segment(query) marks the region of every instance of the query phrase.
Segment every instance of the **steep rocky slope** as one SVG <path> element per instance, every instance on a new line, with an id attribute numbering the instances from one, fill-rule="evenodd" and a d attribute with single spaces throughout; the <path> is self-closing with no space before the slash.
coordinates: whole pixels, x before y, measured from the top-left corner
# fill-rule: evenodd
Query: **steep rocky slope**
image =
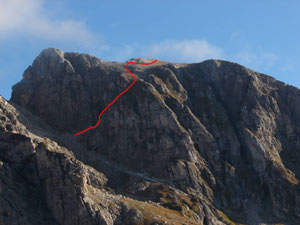
<path id="1" fill-rule="evenodd" d="M 1 97 L 0 110 L 0 224 L 193 224 L 300 224 L 300 165 L 300 91 L 273 78 L 253 71 L 234 63 L 217 60 L 210 60 L 194 64 L 179 64 L 160 61 L 150 66 L 129 65 L 138 78 L 136 84 L 102 115 L 100 126 L 74 138 L 75 133 L 96 124 L 99 112 L 133 81 L 127 72 L 124 63 L 105 62 L 97 58 L 85 54 L 65 53 L 57 49 L 45 49 L 34 61 L 32 65 L 24 72 L 22 81 L 14 86 L 10 103 Z M 133 59 L 140 62 L 145 59 Z"/>

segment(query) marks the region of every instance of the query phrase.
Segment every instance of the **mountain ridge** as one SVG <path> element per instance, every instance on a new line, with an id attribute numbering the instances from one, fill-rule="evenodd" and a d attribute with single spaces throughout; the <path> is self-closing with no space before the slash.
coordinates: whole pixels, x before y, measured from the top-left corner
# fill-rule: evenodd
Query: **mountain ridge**
<path id="1" fill-rule="evenodd" d="M 99 128 L 91 130 L 77 138 L 71 137 L 75 132 L 95 123 L 98 114 L 115 96 L 132 82 L 124 63 L 108 62 L 86 54 L 68 53 L 53 48 L 44 50 L 24 72 L 22 81 L 13 86 L 12 99 L 8 102 L 1 98 L 1 121 L 0 159 L 6 167 L 1 166 L 1 172 L 12 171 L 22 175 L 25 189 L 31 187 L 42 200 L 35 205 L 42 205 L 41 217 L 35 220 L 30 217 L 31 213 L 22 208 L 23 221 L 15 207 L 10 210 L 14 212 L 10 221 L 8 215 L 0 217 L 4 224 L 16 224 L 17 219 L 28 224 L 38 224 L 44 217 L 58 224 L 165 224 L 215 224 L 297 224 L 300 220 L 299 173 L 300 145 L 300 108 L 300 91 L 269 76 L 258 73 L 235 63 L 215 59 L 193 64 L 182 64 L 159 61 L 157 65 L 145 66 L 131 65 L 130 69 L 137 77 L 137 81 L 130 91 L 120 98 L 103 116 Z M 12 188 L 6 183 L 19 177 L 12 175 L 0 182 L 0 187 Z M 16 193 L 14 197 L 5 197 L 7 203 L 16 199 L 20 202 L 26 202 Z M 7 212 L 9 207 L 4 204 L 0 211 Z M 58 179 L 52 174 L 59 173 Z M 33 174 L 25 172 L 32 169 Z"/>

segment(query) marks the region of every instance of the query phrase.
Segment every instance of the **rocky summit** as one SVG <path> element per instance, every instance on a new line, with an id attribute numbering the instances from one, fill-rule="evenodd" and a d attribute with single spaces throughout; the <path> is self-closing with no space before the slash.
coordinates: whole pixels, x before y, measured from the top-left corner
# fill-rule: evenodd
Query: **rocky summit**
<path id="1" fill-rule="evenodd" d="M 77 136 L 73 134 L 96 124 L 100 112 L 120 93 L 132 83 L 133 78 L 126 70 L 126 63 L 107 62 L 87 54 L 71 53 L 52 48 L 44 50 L 25 71 L 22 80 L 13 87 L 12 96 L 9 102 L 0 96 L 0 224 L 7 225 L 160 225 L 180 225 L 287 224 L 296 225 L 300 223 L 300 90 L 276 80 L 271 77 L 251 70 L 235 63 L 218 60 L 208 60 L 200 63 L 184 64 L 161 61 L 148 66 L 130 64 L 129 69 L 138 77 L 135 85 L 115 102 L 101 117 L 100 126 Z M 150 62 L 151 60 L 134 58 L 135 62 Z"/>

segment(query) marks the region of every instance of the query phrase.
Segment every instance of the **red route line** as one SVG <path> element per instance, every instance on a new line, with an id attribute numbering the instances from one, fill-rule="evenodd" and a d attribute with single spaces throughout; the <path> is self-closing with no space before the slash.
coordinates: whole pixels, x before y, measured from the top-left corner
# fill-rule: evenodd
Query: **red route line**
<path id="1" fill-rule="evenodd" d="M 157 59 L 152 62 L 148 63 L 143 63 L 131 62 L 127 62 L 126 66 L 126 70 L 133 76 L 134 80 L 126 89 L 122 92 L 110 103 L 108 105 L 104 110 L 103 109 L 99 115 L 98 120 L 98 121 L 95 126 L 92 126 L 75 134 L 74 136 L 80 135 L 81 134 L 91 129 L 93 129 L 97 127 L 100 124 L 101 118 L 100 118 L 103 113 L 113 104 L 114 104 L 117 99 L 126 92 L 135 84 L 136 80 L 136 76 L 128 69 L 128 65 L 131 64 L 145 65 L 149 65 L 153 64 L 157 62 Z"/>

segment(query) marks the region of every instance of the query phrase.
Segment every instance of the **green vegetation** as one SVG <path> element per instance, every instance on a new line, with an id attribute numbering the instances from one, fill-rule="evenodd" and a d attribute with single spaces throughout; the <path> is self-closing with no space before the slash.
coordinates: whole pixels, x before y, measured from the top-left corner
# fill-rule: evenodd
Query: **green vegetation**
<path id="1" fill-rule="evenodd" d="M 140 211 L 144 217 L 144 223 L 140 225 L 149 225 L 153 222 L 156 221 L 161 222 L 166 221 L 168 225 L 169 224 L 176 225 L 194 225 L 198 224 L 196 223 L 187 217 L 183 216 L 182 213 L 179 212 L 175 210 L 168 209 L 164 207 L 150 203 L 135 200 L 128 198 L 124 198 L 124 203 L 131 207 Z"/>

